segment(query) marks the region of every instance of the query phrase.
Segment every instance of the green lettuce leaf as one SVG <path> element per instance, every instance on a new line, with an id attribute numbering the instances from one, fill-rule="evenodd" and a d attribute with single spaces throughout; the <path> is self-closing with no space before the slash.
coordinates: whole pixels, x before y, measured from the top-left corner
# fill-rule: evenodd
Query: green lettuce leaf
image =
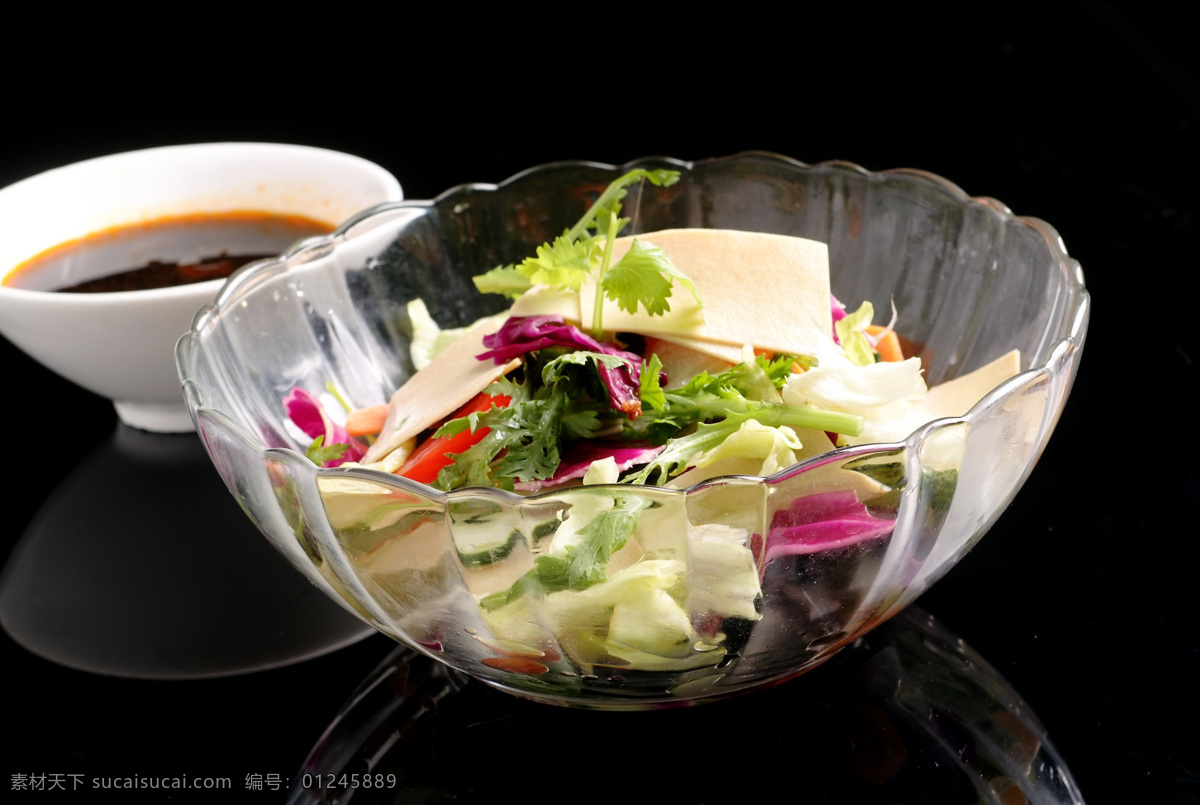
<path id="1" fill-rule="evenodd" d="M 849 314 L 835 323 L 835 330 L 843 350 L 852 363 L 858 366 L 865 366 L 876 362 L 874 349 L 865 332 L 866 328 L 870 325 L 874 314 L 871 302 L 864 301 L 857 311 Z"/>

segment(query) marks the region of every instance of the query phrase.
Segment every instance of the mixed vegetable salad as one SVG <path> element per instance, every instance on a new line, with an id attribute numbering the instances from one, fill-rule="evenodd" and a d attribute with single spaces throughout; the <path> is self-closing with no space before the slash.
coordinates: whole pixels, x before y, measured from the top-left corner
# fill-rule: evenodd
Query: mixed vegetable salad
<path id="1" fill-rule="evenodd" d="M 557 514 L 532 528 L 489 515 L 449 518 L 464 568 L 522 561 L 519 571 L 479 593 L 476 601 L 495 637 L 532 646 L 554 644 L 577 663 L 675 671 L 713 664 L 725 653 L 723 623 L 758 619 L 765 566 L 781 556 L 838 549 L 887 536 L 894 522 L 869 510 L 852 489 L 827 490 L 778 508 L 765 535 L 729 525 L 692 524 L 652 487 L 687 487 L 717 475 L 768 475 L 845 444 L 900 441 L 933 417 L 960 415 L 1016 366 L 1016 358 L 938 396 L 926 389 L 918 358 L 905 358 L 891 324 L 877 325 L 869 301 L 850 312 L 830 294 L 825 246 L 810 241 L 756 233 L 680 230 L 622 238 L 621 203 L 633 182 L 670 188 L 679 174 L 665 170 L 635 170 L 612 182 L 575 226 L 519 264 L 498 267 L 474 279 L 479 291 L 511 297 L 511 310 L 457 331 L 440 331 L 419 299 L 409 304 L 413 359 L 419 370 L 386 405 L 331 414 L 312 391 L 296 388 L 283 400 L 291 420 L 312 440 L 307 457 L 324 467 L 362 466 L 390 472 L 444 491 L 490 486 L 525 494 L 559 491 Z M 796 279 L 790 317 L 780 321 L 777 293 L 765 312 L 746 299 L 760 278 L 779 276 L 781 259 Z"/>
<path id="2" fill-rule="evenodd" d="M 427 422 L 411 415 L 400 392 L 390 408 L 393 420 L 404 421 L 406 438 L 398 440 L 385 406 L 349 411 L 344 426 L 333 421 L 313 394 L 298 388 L 285 401 L 294 423 L 315 439 L 307 454 L 316 464 L 333 467 L 356 461 L 446 490 L 486 485 L 531 493 L 582 480 L 590 470 L 592 481 L 664 485 L 691 467 L 705 467 L 728 455 L 762 459 L 761 475 L 793 464 L 802 445 L 797 429 L 827 434 L 826 449 L 878 428 L 882 407 L 919 398 L 925 391 L 918 359 L 904 360 L 892 326 L 875 326 L 870 302 L 851 313 L 829 295 L 825 354 L 777 352 L 752 343 L 701 341 L 653 328 L 654 319 L 670 312 L 680 289 L 703 311 L 699 288 L 649 236 L 634 238 L 619 260 L 613 257 L 618 233 L 629 221 L 619 217 L 626 186 L 639 180 L 669 187 L 679 177 L 676 172 L 636 170 L 615 181 L 573 228 L 520 264 L 500 267 L 475 278 L 480 291 L 506 294 L 518 302 L 513 312 L 458 331 L 440 332 L 419 300 L 408 306 L 414 329 L 414 362 L 445 391 L 447 376 L 435 356 L 466 333 L 481 333 L 481 347 L 468 358 L 478 364 L 467 377 L 469 399 Z M 586 283 L 593 288 L 589 328 L 560 314 L 520 315 L 521 301 L 541 293 L 582 294 Z M 605 328 L 605 299 L 612 302 L 643 330 L 613 332 Z M 726 360 L 732 348 L 739 360 Z"/>

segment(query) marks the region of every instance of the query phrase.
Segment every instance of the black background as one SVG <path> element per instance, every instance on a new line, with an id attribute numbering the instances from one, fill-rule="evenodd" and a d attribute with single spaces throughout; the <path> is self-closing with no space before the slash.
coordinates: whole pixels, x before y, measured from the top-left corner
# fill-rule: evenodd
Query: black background
<path id="1" fill-rule="evenodd" d="M 393 171 L 409 198 L 427 198 L 461 182 L 497 182 L 534 164 L 566 158 L 618 163 L 650 154 L 697 159 L 752 149 L 775 151 L 808 162 L 845 159 L 872 169 L 920 167 L 1054 225 L 1083 267 L 1094 307 L 1082 368 L 1057 432 L 1025 489 L 979 546 L 921 599 L 921 605 L 993 663 L 1038 715 L 1090 802 L 1200 802 L 1200 639 L 1195 622 L 1197 575 L 1196 276 L 1200 268 L 1200 83 L 1186 25 L 1148 4 L 1083 2 L 1056 7 L 987 4 L 947 15 L 909 9 L 769 12 L 744 4 L 709 15 L 594 8 L 574 17 L 513 17 L 510 8 L 426 16 L 341 10 L 336 17 L 251 27 L 235 16 L 214 16 L 192 30 L 158 27 L 148 38 L 129 38 L 121 20 L 105 16 L 70 27 L 87 45 L 8 53 L 0 185 L 79 159 L 163 144 L 232 140 L 294 142 L 356 153 Z M 378 635 L 346 650 L 288 668 L 221 680 L 158 682 L 116 679 L 59 667 L 2 638 L 6 685 L 26 706 L 8 713 L 4 774 L 52 772 L 202 774 L 293 773 L 338 706 L 392 644 Z M 64 473 L 116 427 L 111 406 L 51 374 L 0 339 L 1 412 L 10 469 L 3 486 L 2 551 L 9 552 Z"/>

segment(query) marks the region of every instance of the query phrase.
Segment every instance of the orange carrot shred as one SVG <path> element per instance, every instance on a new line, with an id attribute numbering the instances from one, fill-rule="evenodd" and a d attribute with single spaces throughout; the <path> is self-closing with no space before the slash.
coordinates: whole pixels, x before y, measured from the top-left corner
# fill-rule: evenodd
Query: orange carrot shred
<path id="1" fill-rule="evenodd" d="M 350 435 L 358 437 L 367 435 L 378 434 L 383 428 L 388 412 L 389 405 L 381 404 L 353 410 L 347 414 L 346 428 Z"/>
<path id="2" fill-rule="evenodd" d="M 897 334 L 893 331 L 888 331 L 875 345 L 875 351 L 879 353 L 881 360 L 885 362 L 900 362 L 905 360 Z M 881 325 L 869 325 L 866 331 L 873 339 L 877 337 L 887 329 Z"/>

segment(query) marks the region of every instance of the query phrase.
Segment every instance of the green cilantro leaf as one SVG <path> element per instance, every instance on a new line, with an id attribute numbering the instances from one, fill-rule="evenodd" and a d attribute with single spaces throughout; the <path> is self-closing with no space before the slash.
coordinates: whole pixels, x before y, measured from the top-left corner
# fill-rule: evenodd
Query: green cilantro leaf
<path id="1" fill-rule="evenodd" d="M 586 538 L 568 550 L 567 584 L 572 589 L 583 589 L 606 580 L 606 567 L 613 553 L 623 547 L 636 529 L 642 510 L 648 503 L 640 497 L 619 497 L 614 499 L 614 508 L 598 513 L 579 533 Z"/>
<path id="2" fill-rule="evenodd" d="M 609 219 L 617 216 L 621 207 L 620 202 L 627 194 L 626 187 L 644 179 L 657 186 L 669 187 L 679 181 L 680 175 L 678 171 L 663 169 L 648 170 L 644 169 L 635 169 L 614 180 L 598 198 L 584 215 L 566 235 L 569 240 L 579 239 L 590 228 L 596 228 L 601 233 L 609 230 Z M 605 216 L 605 226 L 601 229 L 597 227 L 597 220 L 603 212 Z"/>
<path id="3" fill-rule="evenodd" d="M 479 429 L 480 425 L 480 418 L 488 412 L 472 412 L 466 416 L 451 420 L 443 424 L 433 435 L 434 438 L 439 438 L 452 437 L 464 431 L 468 430 L 473 433 Z"/>
<path id="4" fill-rule="evenodd" d="M 700 423 L 693 433 L 670 440 L 662 452 L 637 472 L 625 479 L 627 483 L 641 484 L 654 483 L 661 486 L 671 477 L 687 468 L 689 460 L 701 453 L 705 452 L 721 444 L 728 436 L 737 431 L 745 420 L 754 417 L 744 413 L 739 415 L 731 415 L 720 421 L 712 424 Z"/>
<path id="5" fill-rule="evenodd" d="M 611 410 L 607 404 L 593 403 L 580 405 L 576 403 L 563 413 L 560 423 L 563 439 L 575 441 L 594 438 L 601 429 L 603 424 L 598 414 Z"/>
<path id="6" fill-rule="evenodd" d="M 615 204 L 615 210 L 604 210 L 597 214 L 590 228 L 594 230 L 598 233 L 605 233 L 610 231 L 610 227 L 614 231 L 620 232 L 630 223 L 631 219 L 627 218 L 623 218 L 619 216 L 620 204 Z"/>
<path id="7" fill-rule="evenodd" d="M 536 256 L 528 258 L 518 266 L 517 270 L 534 284 L 543 284 L 564 290 L 575 291 L 579 290 L 585 278 L 593 274 L 592 261 L 593 245 L 590 240 L 586 241 L 568 240 L 565 236 L 560 236 L 551 243 L 538 246 Z"/>
<path id="8" fill-rule="evenodd" d="M 670 286 L 673 282 L 677 282 L 685 287 L 692 295 L 698 306 L 703 307 L 703 303 L 691 279 L 680 271 L 661 248 L 653 244 L 641 241 L 635 238 L 628 252 L 617 264 L 610 269 L 605 281 L 605 289 L 611 299 L 618 301 L 613 291 L 619 292 L 619 286 L 615 287 L 610 275 L 622 268 L 622 263 L 631 262 L 630 268 L 647 275 L 652 271 L 658 272 L 668 285 L 662 294 L 664 311 L 670 309 L 664 300 L 671 295 Z M 632 313 L 636 309 L 622 305 L 622 309 Z M 648 312 L 651 307 L 646 304 Z"/>
<path id="9" fill-rule="evenodd" d="M 640 373 L 640 384 L 639 395 L 645 411 L 647 407 L 655 412 L 661 412 L 665 410 L 666 404 L 666 399 L 660 383 L 660 374 L 662 370 L 662 364 L 657 354 L 652 354 Z"/>
<path id="10" fill-rule="evenodd" d="M 535 560 L 534 567 L 519 579 L 507 590 L 484 597 L 480 603 L 485 609 L 494 610 L 525 595 L 540 595 L 567 590 L 583 590 L 607 580 L 607 565 L 613 554 L 624 546 L 636 529 L 642 511 L 649 503 L 639 496 L 615 497 L 613 508 L 601 512 L 577 532 L 585 539 L 567 549 L 566 556 L 541 555 Z"/>
<path id="11" fill-rule="evenodd" d="M 595 363 L 610 369 L 615 369 L 630 362 L 621 356 L 584 350 L 578 350 L 573 352 L 564 353 L 548 362 L 542 367 L 542 382 L 547 385 L 552 385 L 556 384 L 564 379 L 567 368 L 571 366 L 584 366 L 590 363 Z"/>
<path id="12" fill-rule="evenodd" d="M 810 368 L 816 363 L 811 359 L 803 359 L 796 356 L 785 354 L 781 354 L 770 359 L 761 355 L 756 356 L 757 363 L 765 372 L 777 390 L 782 390 L 792 373 L 792 367 L 798 363 L 803 363 Z"/>
<path id="13" fill-rule="evenodd" d="M 331 445 L 327 447 L 323 446 L 324 435 L 319 435 L 306 450 L 305 457 L 321 468 L 327 463 L 341 458 L 348 449 L 349 445 L 341 443 Z"/>
<path id="14" fill-rule="evenodd" d="M 520 480 L 539 480 L 551 478 L 561 462 L 559 431 L 559 424 L 567 401 L 566 394 L 552 392 L 546 395 L 537 395 L 534 399 L 523 404 L 513 413 L 509 424 L 510 438 L 506 439 L 507 451 L 499 457 L 494 468 L 494 474 L 499 477 Z"/>
<path id="15" fill-rule="evenodd" d="M 774 427 L 808 428 L 833 432 L 857 434 L 863 425 L 861 417 L 804 406 L 789 406 L 777 401 L 777 386 L 786 375 L 791 364 L 785 356 L 772 361 L 759 356 L 752 367 L 742 363 L 714 376 L 702 371 L 681 388 L 668 391 L 659 388 L 656 378 L 647 378 L 656 362 L 654 355 L 643 373 L 642 397 L 651 413 L 625 425 L 626 436 L 666 444 L 666 449 L 639 471 L 625 478 L 624 482 L 661 484 L 685 468 L 693 457 L 716 447 L 749 419 Z"/>
<path id="16" fill-rule="evenodd" d="M 617 303 L 619 308 L 629 313 L 636 313 L 639 303 L 643 306 L 649 315 L 661 315 L 670 310 L 668 299 L 671 295 L 671 283 L 669 271 L 674 269 L 662 248 L 635 239 L 628 252 L 604 273 L 602 290 L 606 297 Z"/>
<path id="17" fill-rule="evenodd" d="M 578 222 L 563 235 L 537 248 L 536 255 L 515 266 L 500 266 L 473 279 L 480 292 L 493 292 L 516 298 L 535 285 L 545 285 L 564 291 L 578 292 L 586 278 L 593 277 L 598 288 L 592 334 L 599 340 L 603 331 L 601 313 L 605 297 L 617 302 L 621 309 L 634 314 L 639 304 L 651 315 L 661 315 L 670 310 L 668 300 L 674 281 L 684 285 L 700 303 L 694 283 L 675 267 L 660 248 L 635 241 L 628 253 L 610 269 L 613 242 L 630 219 L 620 217 L 621 202 L 627 195 L 627 185 L 646 180 L 657 186 L 671 186 L 679 180 L 679 171 L 636 169 L 619 177 L 606 188 Z"/>
<path id="18" fill-rule="evenodd" d="M 511 488 L 514 481 L 542 480 L 552 477 L 560 464 L 563 441 L 593 437 L 603 427 L 598 413 L 608 406 L 597 402 L 583 390 L 582 378 L 563 376 L 564 382 L 549 382 L 529 394 L 530 380 L 521 385 L 505 379 L 488 387 L 488 393 L 504 393 L 512 399 L 509 405 L 451 420 L 439 429 L 435 436 L 450 436 L 467 429 L 488 428 L 489 432 L 478 442 L 455 456 L 453 463 L 441 469 L 434 484 L 438 489 L 449 490 L 465 485 Z M 573 361 L 569 352 L 565 360 L 546 364 L 553 379 L 566 367 L 591 362 L 590 353 L 582 353 L 582 361 Z M 606 363 L 611 359 L 622 362 L 617 356 L 598 355 Z"/>

